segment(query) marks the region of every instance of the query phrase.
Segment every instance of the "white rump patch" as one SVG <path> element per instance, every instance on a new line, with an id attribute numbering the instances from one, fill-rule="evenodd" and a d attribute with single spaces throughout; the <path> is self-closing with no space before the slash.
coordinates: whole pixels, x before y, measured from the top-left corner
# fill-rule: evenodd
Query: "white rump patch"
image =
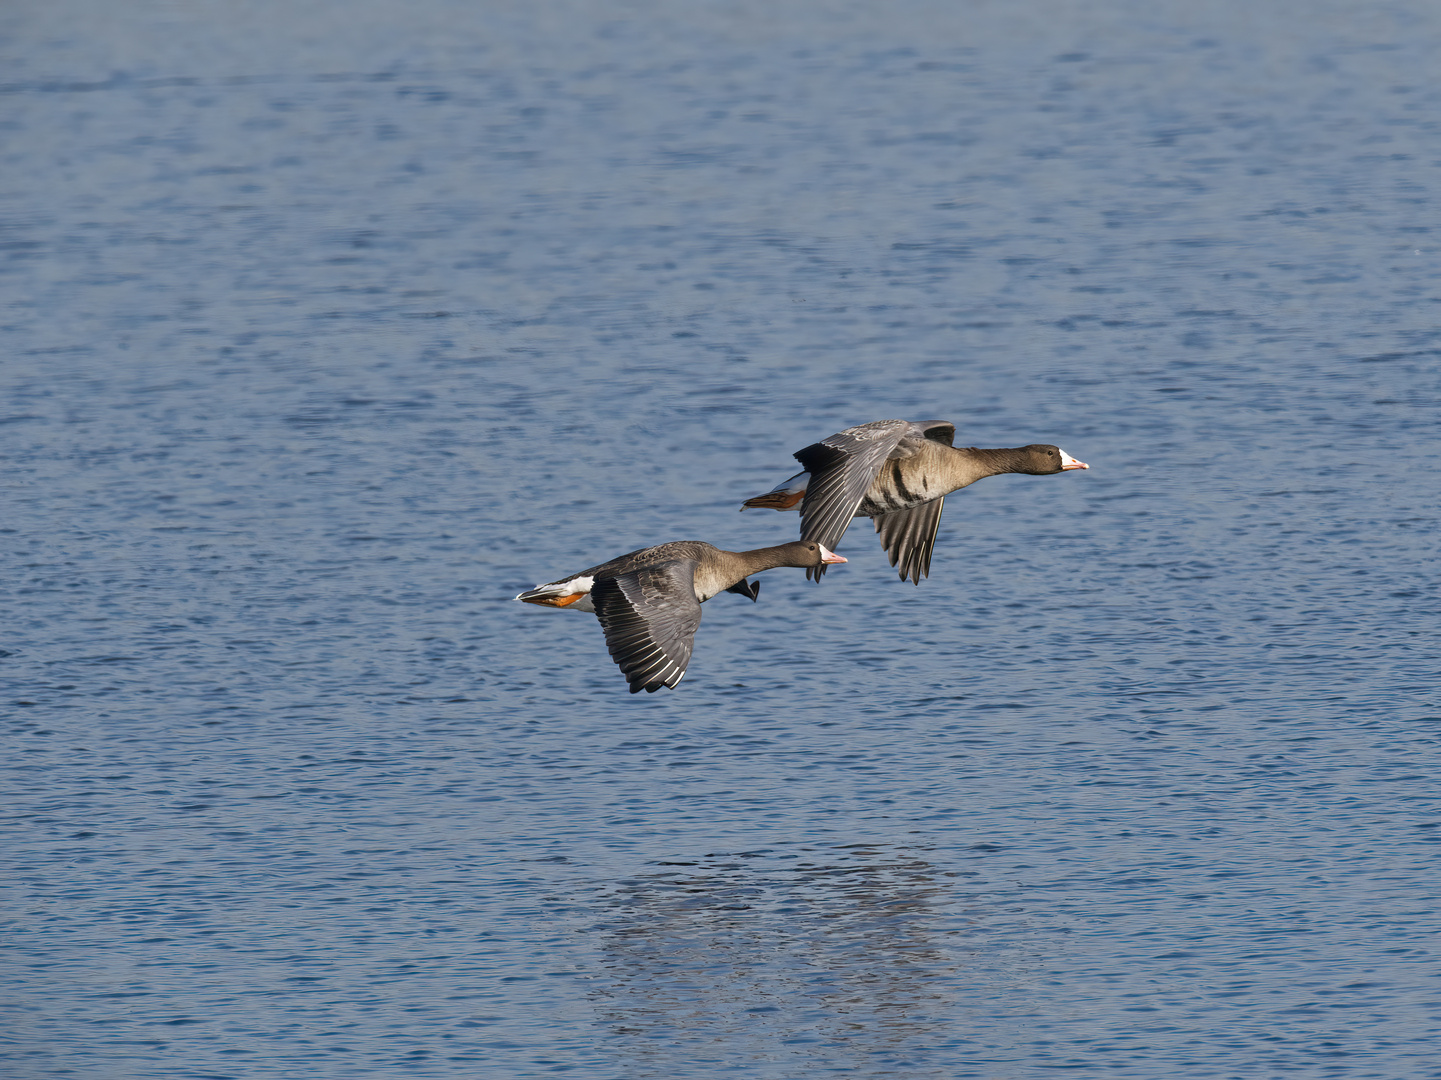
<path id="1" fill-rule="evenodd" d="M 783 493 L 789 495 L 806 490 L 809 484 L 810 478 L 809 472 L 803 472 L 796 475 L 772 489 L 765 494 Z"/>
<path id="2" fill-rule="evenodd" d="M 580 599 L 566 606 L 566 608 L 594 613 L 595 608 L 590 594 L 594 583 L 593 577 L 580 575 L 560 582 L 540 584 L 532 589 L 517 595 L 516 600 L 529 600 L 541 597 L 561 597 L 580 593 L 584 594 Z"/>

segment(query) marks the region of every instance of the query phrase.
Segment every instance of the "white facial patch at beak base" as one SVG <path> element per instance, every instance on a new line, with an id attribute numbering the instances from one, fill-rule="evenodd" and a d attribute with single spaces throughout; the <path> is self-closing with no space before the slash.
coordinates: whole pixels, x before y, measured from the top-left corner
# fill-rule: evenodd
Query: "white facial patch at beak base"
<path id="1" fill-rule="evenodd" d="M 819 545 L 822 557 L 822 564 L 835 564 L 848 562 L 848 560 L 832 552 L 823 545 Z"/>
<path id="2" fill-rule="evenodd" d="M 1074 458 L 1063 450 L 1059 450 L 1062 464 L 1061 471 L 1081 469 L 1089 469 L 1089 465 Z"/>

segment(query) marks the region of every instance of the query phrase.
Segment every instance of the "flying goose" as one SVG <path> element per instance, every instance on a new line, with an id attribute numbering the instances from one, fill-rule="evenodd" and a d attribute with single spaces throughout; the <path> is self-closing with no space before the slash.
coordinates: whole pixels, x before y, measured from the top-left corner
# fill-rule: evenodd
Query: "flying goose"
<path id="1" fill-rule="evenodd" d="M 846 429 L 793 454 L 806 469 L 769 492 L 746 501 L 741 508 L 800 509 L 802 538 L 836 548 L 853 517 L 871 517 L 892 565 L 899 566 L 900 579 L 918 582 L 927 575 L 945 496 L 985 477 L 1002 473 L 1048 474 L 1090 468 L 1054 445 L 1034 444 L 1017 448 L 986 449 L 953 447 L 955 425 L 945 421 L 916 422 L 881 420 Z M 824 563 L 807 568 L 807 576 L 818 581 L 825 571 Z"/>
<path id="2" fill-rule="evenodd" d="M 676 686 L 684 677 L 701 617 L 700 604 L 725 590 L 757 599 L 760 584 L 746 581 L 748 575 L 781 566 L 815 568 L 847 561 L 817 541 L 801 540 L 781 545 L 739 552 L 724 551 L 702 541 L 677 541 L 635 551 L 573 575 L 524 591 L 514 599 L 529 603 L 592 612 L 599 617 L 610 654 L 628 680 L 631 693 Z"/>

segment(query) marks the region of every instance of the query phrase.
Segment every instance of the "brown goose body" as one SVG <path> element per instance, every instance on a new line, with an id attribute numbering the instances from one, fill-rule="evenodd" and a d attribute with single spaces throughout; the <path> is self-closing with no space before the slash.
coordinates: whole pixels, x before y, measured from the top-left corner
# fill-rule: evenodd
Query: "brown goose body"
<path id="1" fill-rule="evenodd" d="M 760 584 L 746 581 L 748 575 L 783 566 L 813 568 L 845 561 L 817 541 L 801 540 L 786 544 L 740 552 L 725 551 L 703 541 L 677 541 L 641 549 L 519 594 L 516 599 L 528 603 L 593 612 L 600 620 L 611 655 L 626 676 L 632 693 L 676 686 L 685 673 L 701 617 L 700 604 L 721 592 L 732 591 L 757 599 Z"/>
<path id="2" fill-rule="evenodd" d="M 1005 473 L 1047 474 L 1090 468 L 1052 444 L 1036 444 L 1015 448 L 953 447 L 954 425 L 946 421 L 917 422 L 882 420 L 847 429 L 794 453 L 805 469 L 770 492 L 746 501 L 742 506 L 801 511 L 801 537 L 836 547 L 853 517 L 871 517 L 893 566 L 899 566 L 900 578 L 920 582 L 927 575 L 945 496 L 985 477 Z M 819 581 L 825 566 L 806 570 Z"/>

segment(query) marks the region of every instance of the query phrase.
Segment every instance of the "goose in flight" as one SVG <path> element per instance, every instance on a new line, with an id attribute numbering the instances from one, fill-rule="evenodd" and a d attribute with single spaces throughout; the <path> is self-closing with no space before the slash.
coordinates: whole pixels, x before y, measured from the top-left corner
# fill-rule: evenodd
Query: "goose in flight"
<path id="1" fill-rule="evenodd" d="M 748 575 L 783 566 L 817 569 L 846 561 L 815 540 L 800 540 L 781 545 L 739 552 L 724 551 L 702 541 L 677 541 L 635 551 L 586 570 L 523 592 L 515 598 L 526 603 L 592 612 L 599 618 L 610 654 L 627 679 L 631 693 L 676 686 L 684 677 L 701 617 L 701 603 L 726 590 L 757 599 L 760 583 L 747 581 Z"/>
<path id="2" fill-rule="evenodd" d="M 870 517 L 893 566 L 898 566 L 901 580 L 911 579 L 917 585 L 928 572 L 945 496 L 988 476 L 1004 473 L 1049 474 L 1090 468 L 1053 444 L 1036 444 L 1015 448 L 985 449 L 953 446 L 956 426 L 946 421 L 917 422 L 881 420 L 846 429 L 793 454 L 805 469 L 768 493 L 747 500 L 741 508 L 800 509 L 802 537 L 835 549 L 853 517 Z M 807 576 L 818 581 L 825 571 L 825 563 L 807 567 Z"/>

